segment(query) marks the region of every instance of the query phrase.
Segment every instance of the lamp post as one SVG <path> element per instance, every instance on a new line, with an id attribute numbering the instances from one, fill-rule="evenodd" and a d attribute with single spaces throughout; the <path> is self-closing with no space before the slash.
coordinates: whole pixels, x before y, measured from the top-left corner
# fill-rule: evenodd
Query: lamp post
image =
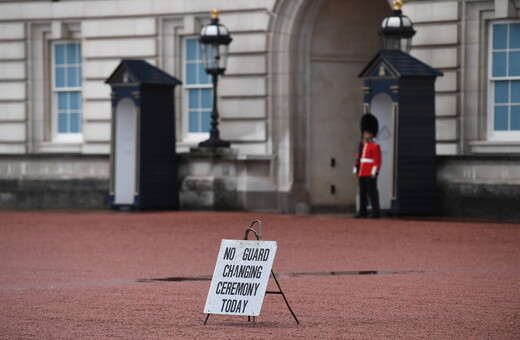
<path id="1" fill-rule="evenodd" d="M 223 74 L 226 68 L 228 55 L 228 48 L 232 39 L 227 28 L 223 25 L 219 23 L 218 12 L 215 8 L 211 15 L 211 23 L 202 28 L 201 35 L 199 40 L 201 44 L 205 72 L 212 76 L 213 86 L 213 106 L 211 116 L 211 126 L 209 139 L 199 143 L 199 147 L 229 147 L 230 143 L 220 139 L 218 127 L 218 122 L 219 116 L 217 108 L 217 94 L 218 76 Z"/>
<path id="2" fill-rule="evenodd" d="M 381 38 L 384 51 L 385 50 L 401 50 L 404 52 L 409 53 L 411 48 L 411 41 L 416 32 L 413 27 L 412 21 L 406 16 L 402 14 L 402 10 L 403 2 L 400 0 L 396 0 L 394 3 L 394 9 L 391 16 L 387 17 L 383 20 L 379 34 Z"/>

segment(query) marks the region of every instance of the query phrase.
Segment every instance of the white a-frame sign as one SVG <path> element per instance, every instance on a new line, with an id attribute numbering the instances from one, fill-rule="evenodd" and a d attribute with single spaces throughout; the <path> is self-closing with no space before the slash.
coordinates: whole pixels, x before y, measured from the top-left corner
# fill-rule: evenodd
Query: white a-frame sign
<path id="1" fill-rule="evenodd" d="M 264 298 L 269 278 L 277 247 L 277 243 L 272 241 L 226 240 L 222 240 L 218 257 L 206 302 L 204 313 L 213 314 L 223 314 L 253 316 L 259 316 Z"/>
<path id="2" fill-rule="evenodd" d="M 276 241 L 260 241 L 261 227 L 260 221 L 254 221 L 246 231 L 245 240 L 232 240 L 226 239 L 222 240 L 206 302 L 204 311 L 207 315 L 204 325 L 211 314 L 239 315 L 252 317 L 255 323 L 255 317 L 260 315 L 265 294 L 281 294 L 293 316 L 299 325 L 298 319 L 290 307 L 273 272 L 272 267 L 276 253 L 277 247 Z M 279 291 L 266 291 L 271 274 L 276 281 Z M 247 240 L 248 231 L 253 231 L 258 240 Z M 260 223 L 260 232 L 258 233 L 251 227 L 254 223 Z"/>

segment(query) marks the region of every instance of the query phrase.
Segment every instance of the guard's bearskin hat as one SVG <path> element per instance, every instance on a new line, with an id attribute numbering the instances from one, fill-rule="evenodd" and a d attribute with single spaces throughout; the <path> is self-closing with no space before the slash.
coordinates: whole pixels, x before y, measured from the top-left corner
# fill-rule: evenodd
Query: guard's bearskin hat
<path id="1" fill-rule="evenodd" d="M 361 132 L 367 131 L 371 133 L 375 136 L 376 136 L 379 129 L 378 125 L 378 121 L 376 117 L 370 113 L 366 113 L 362 116 L 361 123 Z"/>

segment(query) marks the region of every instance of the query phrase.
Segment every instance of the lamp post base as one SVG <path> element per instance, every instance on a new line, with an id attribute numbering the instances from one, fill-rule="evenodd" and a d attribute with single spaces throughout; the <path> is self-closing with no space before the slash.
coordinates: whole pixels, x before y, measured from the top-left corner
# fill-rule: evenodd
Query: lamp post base
<path id="1" fill-rule="evenodd" d="M 230 147 L 230 142 L 225 141 L 220 139 L 221 138 L 214 138 L 210 137 L 209 139 L 199 143 L 199 147 L 208 147 L 212 148 L 225 147 Z"/>

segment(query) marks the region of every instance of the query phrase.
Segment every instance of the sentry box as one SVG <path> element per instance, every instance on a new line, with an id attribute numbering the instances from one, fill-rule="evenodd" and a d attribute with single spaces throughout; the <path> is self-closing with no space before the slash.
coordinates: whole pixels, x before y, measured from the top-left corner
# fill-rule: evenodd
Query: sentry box
<path id="1" fill-rule="evenodd" d="M 123 60 L 106 81 L 112 88 L 112 115 L 111 164 L 109 202 L 112 207 L 129 207 L 137 209 L 178 209 L 177 165 L 175 141 L 174 87 L 181 84 L 179 80 L 142 60 Z"/>
<path id="2" fill-rule="evenodd" d="M 379 120 L 379 130 L 376 140 L 381 145 L 383 163 L 378 182 L 381 209 L 390 214 L 404 215 L 433 214 L 437 213 L 436 162 L 435 139 L 435 79 L 443 73 L 399 50 L 380 50 L 358 76 L 364 78 L 364 112 L 371 112 Z"/>

